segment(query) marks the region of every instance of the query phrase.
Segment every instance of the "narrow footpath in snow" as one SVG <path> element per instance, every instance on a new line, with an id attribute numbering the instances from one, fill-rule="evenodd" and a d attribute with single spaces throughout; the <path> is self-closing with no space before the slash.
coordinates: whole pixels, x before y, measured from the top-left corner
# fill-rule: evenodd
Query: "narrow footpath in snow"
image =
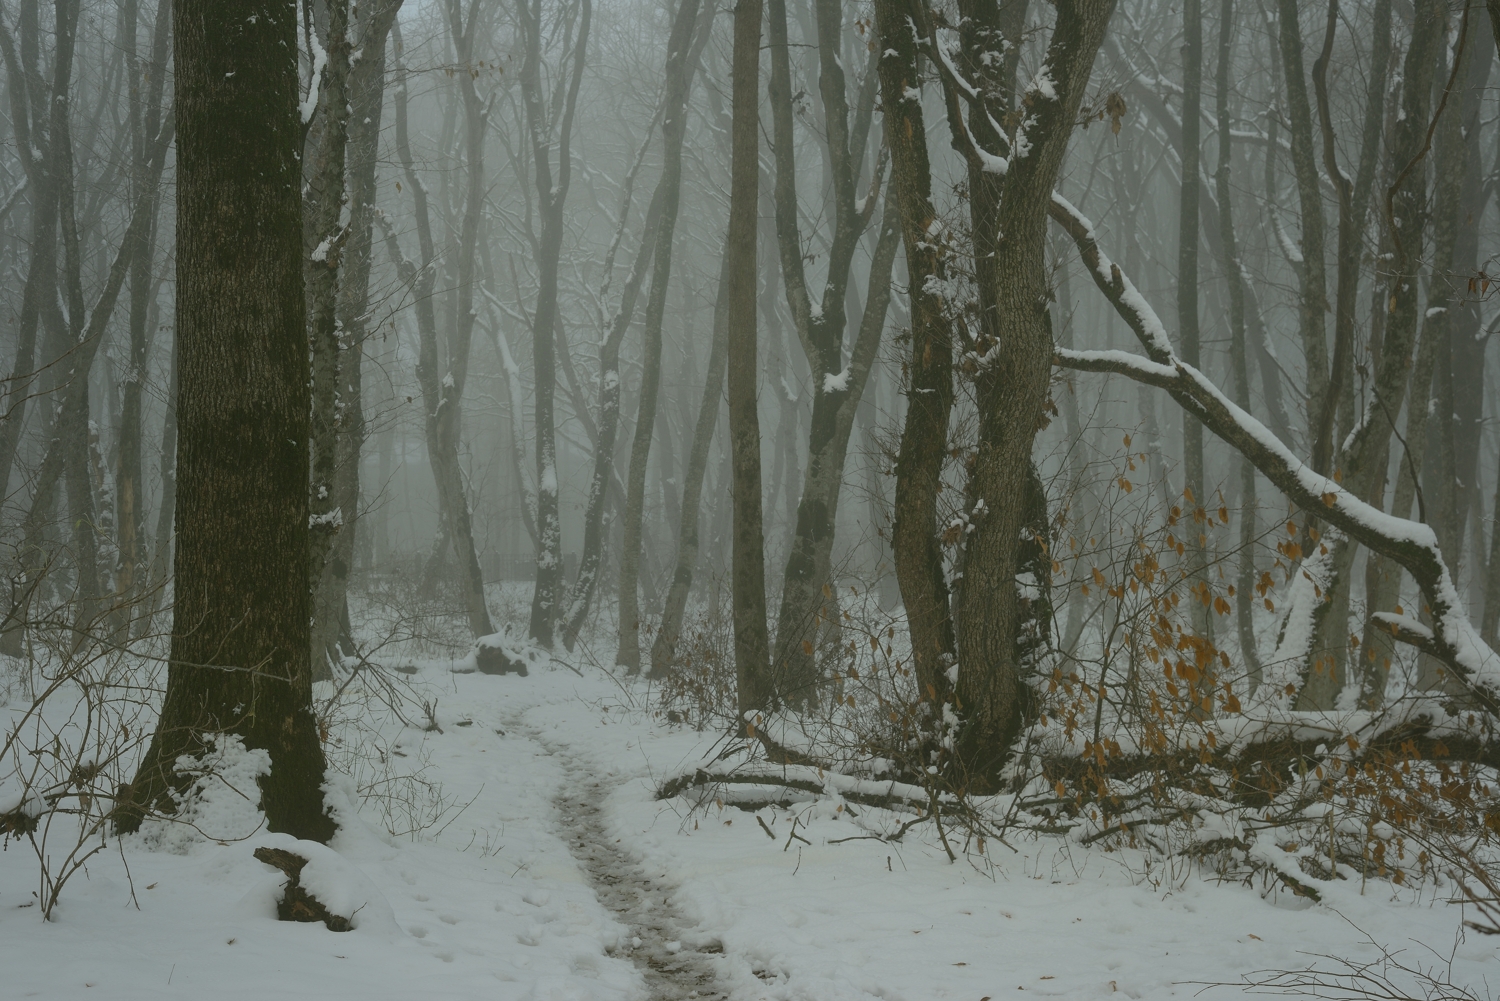
<path id="1" fill-rule="evenodd" d="M 680 930 L 687 924 L 671 902 L 673 887 L 662 878 L 650 879 L 644 866 L 623 847 L 618 838 L 610 838 L 601 809 L 608 790 L 588 765 L 550 734 L 533 730 L 529 735 L 562 765 L 567 778 L 563 792 L 554 801 L 558 814 L 559 834 L 589 880 L 601 904 L 631 930 L 630 955 L 644 977 L 647 989 L 645 1001 L 672 1001 L 728 998 L 729 992 L 716 986 L 715 955 L 722 955 L 722 947 L 690 948 L 682 943 Z"/>

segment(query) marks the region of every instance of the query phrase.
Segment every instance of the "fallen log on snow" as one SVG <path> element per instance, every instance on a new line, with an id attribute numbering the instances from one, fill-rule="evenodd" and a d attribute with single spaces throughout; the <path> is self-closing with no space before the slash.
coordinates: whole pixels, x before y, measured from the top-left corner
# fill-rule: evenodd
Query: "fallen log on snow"
<path id="1" fill-rule="evenodd" d="M 282 921 L 321 922 L 333 932 L 345 932 L 352 930 L 351 918 L 333 913 L 306 889 L 300 885 L 300 874 L 310 860 L 286 849 L 259 847 L 253 853 L 254 858 L 282 871 L 288 878 L 282 896 L 277 902 L 277 916 Z"/>
<path id="2" fill-rule="evenodd" d="M 752 809 L 784 802 L 803 801 L 825 797 L 876 808 L 902 807 L 926 811 L 932 807 L 932 795 L 923 787 L 897 781 L 857 778 L 809 765 L 784 765 L 767 762 L 738 764 L 716 761 L 668 779 L 658 790 L 657 799 L 672 799 L 692 789 L 715 787 L 737 787 L 745 792 L 735 791 L 721 797 L 726 804 Z M 941 798 L 940 805 L 952 800 L 946 796 Z"/>

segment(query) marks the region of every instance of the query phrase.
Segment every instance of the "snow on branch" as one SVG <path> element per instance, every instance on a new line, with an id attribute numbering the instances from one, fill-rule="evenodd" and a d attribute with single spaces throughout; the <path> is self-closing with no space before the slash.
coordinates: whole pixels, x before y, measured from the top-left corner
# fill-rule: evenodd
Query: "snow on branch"
<path id="1" fill-rule="evenodd" d="M 1405 618 L 1377 613 L 1376 617 L 1399 641 L 1414 645 L 1440 660 L 1468 685 L 1483 708 L 1500 715 L 1500 657 L 1482 641 L 1467 615 L 1430 526 L 1388 514 L 1354 496 L 1334 480 L 1316 473 L 1260 422 L 1233 403 L 1208 377 L 1176 357 L 1162 323 L 1148 302 L 1098 246 L 1092 223 L 1062 197 L 1054 194 L 1049 213 L 1073 239 L 1096 284 L 1143 344 L 1147 357 L 1119 351 L 1054 350 L 1054 364 L 1068 369 L 1118 374 L 1163 389 L 1219 437 L 1242 454 L 1287 497 L 1359 543 L 1402 566 L 1415 580 L 1432 614 L 1434 629 L 1428 630 Z"/>

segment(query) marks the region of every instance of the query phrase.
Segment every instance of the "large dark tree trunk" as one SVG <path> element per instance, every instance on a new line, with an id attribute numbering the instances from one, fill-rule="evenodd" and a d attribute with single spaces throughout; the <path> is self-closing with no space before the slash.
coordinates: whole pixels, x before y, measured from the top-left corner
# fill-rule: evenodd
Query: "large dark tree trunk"
<path id="1" fill-rule="evenodd" d="M 959 658 L 955 694 L 962 721 L 955 748 L 965 780 L 973 790 L 995 789 L 999 769 L 1020 724 L 1027 701 L 1027 676 L 1051 640 L 1046 498 L 1030 454 L 1047 396 L 1053 345 L 1045 251 L 1047 220 L 1053 192 L 1092 67 L 1114 7 L 1114 0 L 1061 0 L 1041 74 L 1024 99 L 1017 133 L 1028 145 L 1009 162 L 997 216 L 990 222 L 997 239 L 992 275 L 995 310 L 994 337 L 981 332 L 970 347 L 980 428 L 965 497 L 962 577 L 955 594 L 954 610 Z"/>
<path id="2" fill-rule="evenodd" d="M 181 350 L 175 611 L 166 695 L 158 726 L 119 816 L 121 829 L 138 827 L 143 810 L 168 805 L 178 756 L 200 752 L 211 735 L 229 732 L 270 753 L 271 772 L 261 780 L 261 803 L 270 829 L 326 843 L 335 828 L 322 803 L 324 760 L 311 704 L 308 577 L 309 375 L 302 282 L 296 7 L 266 0 L 179 0 L 174 12 L 176 112 L 180 128 L 177 162 L 177 333 Z"/>

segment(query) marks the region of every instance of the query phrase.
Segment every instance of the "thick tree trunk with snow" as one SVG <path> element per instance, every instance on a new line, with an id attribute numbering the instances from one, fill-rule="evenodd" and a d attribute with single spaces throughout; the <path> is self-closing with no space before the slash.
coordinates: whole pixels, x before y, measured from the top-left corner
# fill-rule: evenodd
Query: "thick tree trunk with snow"
<path id="1" fill-rule="evenodd" d="M 1067 0 L 1059 4 L 1056 23 L 1038 81 L 1027 88 L 1000 199 L 994 273 L 1003 278 L 994 289 L 996 338 L 978 337 L 965 354 L 975 383 L 979 421 L 977 453 L 973 459 L 962 514 L 963 576 L 955 591 L 954 613 L 959 658 L 955 693 L 962 720 L 955 749 L 971 789 L 993 789 L 1026 705 L 1026 680 L 1037 646 L 1051 643 L 1047 632 L 1028 636 L 1027 622 L 1050 631 L 1050 614 L 1037 615 L 1035 605 L 1046 606 L 1050 569 L 1032 557 L 1033 548 L 1046 552 L 1046 505 L 1030 454 L 1050 382 L 1053 345 L 1045 255 L 1048 207 L 1095 58 L 1114 8 L 1113 0 Z M 1039 571 L 1042 576 L 1021 584 L 1017 576 Z"/>
<path id="2" fill-rule="evenodd" d="M 309 376 L 302 279 L 296 8 L 262 0 L 178 0 L 174 11 L 176 114 L 180 127 L 177 161 L 177 333 L 180 343 L 178 544 L 175 563 L 176 599 L 166 695 L 155 735 L 117 816 L 123 830 L 138 826 L 142 811 L 166 804 L 169 790 L 184 783 L 174 771 L 179 755 L 199 753 L 213 733 L 233 733 L 270 754 L 271 772 L 261 780 L 260 799 L 270 829 L 324 842 L 334 833 L 322 797 L 324 759 L 312 710 L 309 670 L 308 507 Z"/>

